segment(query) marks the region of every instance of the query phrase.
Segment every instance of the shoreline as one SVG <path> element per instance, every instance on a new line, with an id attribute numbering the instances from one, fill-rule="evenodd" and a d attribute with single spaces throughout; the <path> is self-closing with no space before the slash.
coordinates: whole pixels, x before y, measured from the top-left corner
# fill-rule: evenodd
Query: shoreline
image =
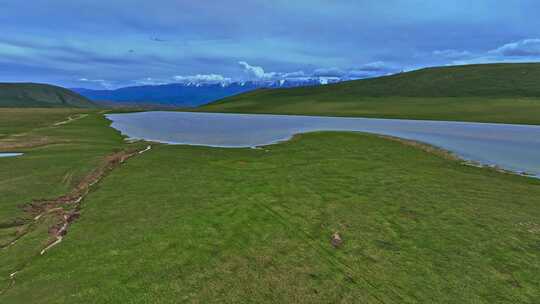
<path id="1" fill-rule="evenodd" d="M 206 144 L 201 142 L 197 142 L 166 140 L 162 140 L 150 137 L 146 138 L 142 136 L 132 137 L 123 130 L 121 126 L 115 126 L 114 118 L 110 117 L 108 113 L 103 116 L 111 122 L 110 127 L 116 130 L 126 137 L 126 141 L 136 141 L 140 140 L 150 142 L 173 145 L 181 145 L 202 147 L 236 149 L 248 148 L 253 149 L 264 149 L 264 147 L 291 141 L 297 136 L 303 134 L 317 132 L 349 132 L 365 134 L 370 134 L 396 141 L 409 145 L 416 146 L 429 153 L 433 153 L 444 157 L 450 159 L 462 162 L 465 165 L 483 168 L 489 168 L 498 172 L 540 179 L 540 173 L 530 172 L 525 169 L 515 169 L 505 168 L 505 165 L 499 164 L 495 161 L 489 162 L 484 162 L 465 157 L 456 152 L 425 141 L 384 134 L 381 132 L 357 130 L 326 130 L 320 129 L 292 131 L 290 135 L 277 138 L 263 144 L 255 144 L 251 145 L 247 144 L 228 145 L 224 144 Z M 205 114 L 232 115 L 248 116 L 252 114 L 215 113 L 203 113 Z M 449 123 L 448 121 L 435 121 L 438 123 L 444 124 Z M 482 125 L 494 125 L 490 123 L 474 123 Z M 301 117 L 296 115 L 284 115 L 288 117 Z M 318 116 L 302 116 L 309 117 L 318 118 Z M 143 113 L 151 113 L 156 111 L 148 111 Z M 272 114 L 269 116 L 285 116 Z M 158 111 L 156 112 L 171 112 L 169 111 Z M 511 125 L 515 127 L 521 125 Z M 497 124 L 500 125 L 509 125 L 507 124 Z M 403 120 L 407 122 L 411 120 Z"/>

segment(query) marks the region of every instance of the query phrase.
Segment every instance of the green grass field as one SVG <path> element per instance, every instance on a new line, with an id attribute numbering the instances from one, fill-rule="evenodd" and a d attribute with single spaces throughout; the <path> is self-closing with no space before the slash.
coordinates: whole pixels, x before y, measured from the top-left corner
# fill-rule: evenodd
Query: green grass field
<path id="1" fill-rule="evenodd" d="M 49 109 L 41 108 L 28 109 L 15 108 L 4 108 L 0 110 L 0 138 L 10 135 L 16 135 L 41 128 L 51 126 L 55 123 L 66 120 L 70 116 L 86 112 L 80 109 L 62 108 Z"/>
<path id="2" fill-rule="evenodd" d="M 40 251 L 49 240 L 48 229 L 57 223 L 54 218 L 46 217 L 37 222 L 32 221 L 31 214 L 24 212 L 23 208 L 34 200 L 54 198 L 67 193 L 85 176 L 94 170 L 102 161 L 104 157 L 114 152 L 127 148 L 121 136 L 114 130 L 108 127 L 108 121 L 96 111 L 91 111 L 68 109 L 0 109 L 0 130 L 4 134 L 0 139 L 0 152 L 10 151 L 25 152 L 25 156 L 14 158 L 0 158 L 0 293 L 10 285 L 9 274 L 18 269 L 23 269 L 24 265 L 38 256 Z M 88 115 L 65 124 L 55 125 L 71 117 L 78 117 L 79 114 Z M 12 246 L 9 246 L 10 242 L 24 233 L 28 228 L 29 233 Z M 1 303 L 9 303 L 1 299 Z"/>
<path id="3" fill-rule="evenodd" d="M 255 150 L 156 145 L 148 152 L 130 159 L 96 185 L 82 203 L 81 217 L 71 225 L 64 241 L 41 256 L 38 251 L 48 242 L 48 228 L 54 224 L 54 218 L 46 217 L 36 223 L 33 230 L 13 245 L 0 250 L 0 303 L 536 303 L 540 302 L 540 180 L 464 165 L 441 154 L 431 154 L 415 146 L 366 134 L 321 132 L 302 135 L 291 141 Z M 108 154 L 134 146 L 124 142 L 98 111 L 85 112 L 88 116 L 57 127 L 50 126 L 74 113 L 42 112 L 36 130 L 33 111 L 19 110 L 19 121 L 27 122 L 12 129 L 8 124 L 0 126 L 7 134 L 0 143 L 47 137 L 44 146 L 24 148 L 25 157 L 0 159 L 0 223 L 12 223 L 15 218 L 30 220 L 19 206 L 36 198 L 54 197 L 67 192 Z M 5 224 L 0 227 L 0 241 L 9 240 L 16 232 L 15 227 Z M 329 238 L 336 231 L 343 237 L 343 246 L 334 249 Z M 0 109 L 0 125 L 3 117 L 15 115 Z M 12 132 L 24 132 L 24 136 L 14 137 Z"/>
<path id="4" fill-rule="evenodd" d="M 540 124 L 540 63 L 528 63 L 526 64 L 492 64 L 431 68 L 384 77 L 352 81 L 323 86 L 286 89 L 265 89 L 234 96 L 197 108 L 196 111 L 215 112 L 284 114 L 345 116 L 439 120 L 535 124 Z"/>

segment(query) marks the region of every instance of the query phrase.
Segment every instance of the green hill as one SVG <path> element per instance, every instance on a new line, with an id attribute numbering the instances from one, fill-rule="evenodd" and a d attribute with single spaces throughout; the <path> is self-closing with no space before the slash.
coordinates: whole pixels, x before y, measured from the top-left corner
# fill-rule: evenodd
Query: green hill
<path id="1" fill-rule="evenodd" d="M 64 88 L 46 84 L 24 83 L 0 83 L 0 107 L 65 107 L 88 108 L 98 107 L 86 98 L 76 93 Z"/>
<path id="2" fill-rule="evenodd" d="M 317 87 L 307 87 L 287 89 L 265 89 L 231 97 L 200 107 L 197 111 L 253 113 L 293 114 L 351 116 L 395 118 L 428 119 L 540 124 L 540 63 L 523 63 L 521 64 L 490 64 L 429 68 L 383 77 L 345 82 Z"/>

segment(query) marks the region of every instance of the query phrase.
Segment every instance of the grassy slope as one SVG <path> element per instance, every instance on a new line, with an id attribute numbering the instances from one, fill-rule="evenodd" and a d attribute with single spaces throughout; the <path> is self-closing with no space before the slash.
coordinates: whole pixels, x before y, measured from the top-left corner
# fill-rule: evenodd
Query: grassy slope
<path id="1" fill-rule="evenodd" d="M 496 64 L 463 66 L 426 69 L 379 78 L 354 81 L 324 86 L 287 89 L 261 90 L 235 96 L 198 108 L 199 111 L 220 112 L 294 114 L 376 117 L 494 122 L 540 124 L 540 63 L 532 64 Z"/>
<path id="2" fill-rule="evenodd" d="M 46 84 L 24 83 L 0 83 L 0 107 L 63 107 L 86 108 L 93 108 L 98 107 L 86 98 L 70 90 L 60 87 Z"/>
<path id="3" fill-rule="evenodd" d="M 540 301 L 540 181 L 467 166 L 398 143 L 373 136 L 348 133 L 313 133 L 263 150 L 227 149 L 181 146 L 160 146 L 130 161 L 107 177 L 83 203 L 82 217 L 72 227 L 65 241 L 41 257 L 37 256 L 17 275 L 14 287 L 0 297 L 1 303 L 176 303 L 180 302 L 207 303 L 289 302 L 306 303 L 337 302 L 398 303 L 535 303 Z M 36 165 L 45 166 L 71 154 L 73 165 L 83 161 L 72 152 L 96 148 L 88 153 L 97 155 L 117 147 L 119 136 L 106 128 L 106 122 L 96 116 L 74 122 L 63 131 L 76 137 L 106 138 L 87 147 L 84 142 L 67 147 L 51 147 L 16 160 L 0 161 L 1 173 L 8 167 L 13 179 L 23 178 L 31 173 L 17 169 Z M 14 254 L 36 249 L 29 245 L 39 241 L 37 233 L 0 254 L 1 278 L 12 270 L 7 266 L 21 261 Z M 346 241 L 341 249 L 332 249 L 328 237 L 338 230 Z M 59 170 L 55 181 L 49 176 L 47 183 L 53 185 L 69 170 Z M 22 182 L 19 187 L 33 188 Z"/>

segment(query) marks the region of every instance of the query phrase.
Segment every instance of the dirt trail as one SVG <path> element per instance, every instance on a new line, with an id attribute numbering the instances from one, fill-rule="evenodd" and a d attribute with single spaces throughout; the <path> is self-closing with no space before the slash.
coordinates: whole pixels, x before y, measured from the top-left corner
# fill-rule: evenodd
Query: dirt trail
<path id="1" fill-rule="evenodd" d="M 57 213 L 61 221 L 49 230 L 52 239 L 49 243 L 40 253 L 42 255 L 51 248 L 61 242 L 66 234 L 71 223 L 75 221 L 80 215 L 80 205 L 85 196 L 90 192 L 92 186 L 98 183 L 108 173 L 132 157 L 138 155 L 142 154 L 150 150 L 152 146 L 148 145 L 145 149 L 138 151 L 126 151 L 113 154 L 107 157 L 102 165 L 86 176 L 70 194 L 56 198 L 52 200 L 36 201 L 30 204 L 30 212 L 39 212 L 34 218 L 40 219 L 45 214 Z"/>
<path id="2" fill-rule="evenodd" d="M 9 242 L 1 247 L 0 250 L 4 250 L 12 246 L 18 241 L 30 232 L 31 232 L 37 223 L 47 216 L 54 216 L 56 224 L 49 228 L 49 239 L 44 247 L 38 254 L 43 256 L 48 250 L 61 243 L 67 233 L 70 226 L 74 221 L 80 217 L 80 212 L 81 204 L 86 195 L 90 192 L 92 186 L 98 183 L 110 172 L 132 157 L 139 155 L 151 150 L 152 146 L 148 145 L 145 149 L 139 150 L 130 150 L 115 153 L 106 157 L 104 161 L 95 169 L 85 177 L 81 181 L 70 193 L 53 199 L 49 199 L 35 200 L 24 207 L 24 210 L 32 216 L 31 222 L 27 224 L 25 229 Z M 15 281 L 15 275 L 23 270 L 24 266 L 10 274 L 9 278 L 10 283 L 6 289 L 0 291 L 0 296 L 14 285 Z"/>
<path id="3" fill-rule="evenodd" d="M 58 126 L 63 125 L 88 116 L 88 114 L 76 114 L 78 115 L 70 116 L 69 116 L 67 120 L 61 121 L 53 124 L 53 126 Z"/>

